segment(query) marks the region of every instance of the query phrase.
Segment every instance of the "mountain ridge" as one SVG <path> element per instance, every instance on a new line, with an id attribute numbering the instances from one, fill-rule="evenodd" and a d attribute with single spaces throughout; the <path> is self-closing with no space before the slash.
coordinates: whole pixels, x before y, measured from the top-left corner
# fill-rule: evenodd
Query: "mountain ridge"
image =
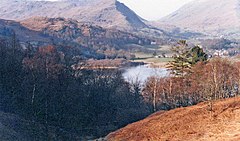
<path id="1" fill-rule="evenodd" d="M 219 37 L 224 36 L 231 36 L 235 37 L 239 36 L 240 26 L 240 1 L 238 0 L 227 0 L 229 1 L 223 0 L 197 0 L 189 3 L 185 5 L 181 8 L 169 15 L 159 20 L 159 22 L 164 23 L 170 24 L 189 30 L 191 30 L 217 36 Z"/>
<path id="2" fill-rule="evenodd" d="M 26 1 L 0 1 L 0 18 L 4 19 L 13 20 L 18 20 L 27 19 L 31 17 L 38 16 L 45 16 L 51 18 L 61 17 L 66 18 L 71 18 L 83 22 L 89 22 L 107 28 L 129 29 L 143 28 L 147 26 L 141 19 L 138 15 L 122 3 L 115 0 L 103 0 L 105 1 L 98 0 L 94 0 L 89 2 L 89 0 L 85 0 L 51 1 L 30 1 L 24 0 Z"/>

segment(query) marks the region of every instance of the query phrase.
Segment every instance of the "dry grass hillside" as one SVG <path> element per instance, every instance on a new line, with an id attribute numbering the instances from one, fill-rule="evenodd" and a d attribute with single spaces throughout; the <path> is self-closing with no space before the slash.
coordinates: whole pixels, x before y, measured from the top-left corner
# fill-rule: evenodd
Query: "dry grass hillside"
<path id="1" fill-rule="evenodd" d="M 201 103 L 195 106 L 180 108 L 165 112 L 159 112 L 152 115 L 143 120 L 129 125 L 119 130 L 108 135 L 106 139 L 110 141 L 240 141 L 240 98 L 232 98 L 230 99 L 222 100 L 214 102 L 213 111 L 214 112 L 210 112 L 208 102 Z"/>

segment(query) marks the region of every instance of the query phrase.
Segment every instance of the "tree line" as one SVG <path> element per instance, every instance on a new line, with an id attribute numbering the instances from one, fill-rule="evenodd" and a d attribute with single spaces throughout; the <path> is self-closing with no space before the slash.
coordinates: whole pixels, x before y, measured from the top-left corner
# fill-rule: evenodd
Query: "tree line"
<path id="1" fill-rule="evenodd" d="M 49 127 L 52 126 L 59 128 L 59 132 L 63 130 L 76 133 L 82 136 L 91 135 L 98 136 L 102 136 L 127 124 L 143 118 L 149 114 L 144 105 L 138 86 L 124 81 L 121 71 L 114 69 L 99 69 L 95 70 L 83 69 L 75 69 L 71 66 L 84 64 L 85 61 L 70 55 L 61 51 L 56 46 L 47 46 L 33 49 L 29 44 L 24 50 L 14 38 L 10 40 L 0 40 L 0 110 L 6 112 L 17 114 L 33 122 L 44 124 L 46 140 L 53 139 L 49 133 Z"/>
<path id="2" fill-rule="evenodd" d="M 164 78 L 155 76 L 148 79 L 145 85 L 142 93 L 145 100 L 153 112 L 160 110 L 167 110 L 179 107 L 193 105 L 205 101 L 209 101 L 212 109 L 212 100 L 234 97 L 240 94 L 240 75 L 239 62 L 232 62 L 225 58 L 216 57 L 209 59 L 207 55 L 200 46 L 188 47 L 187 42 L 183 40 L 180 40 L 177 45 L 173 47 L 174 56 L 174 60 L 168 64 L 169 71 L 172 72 L 170 76 Z"/>

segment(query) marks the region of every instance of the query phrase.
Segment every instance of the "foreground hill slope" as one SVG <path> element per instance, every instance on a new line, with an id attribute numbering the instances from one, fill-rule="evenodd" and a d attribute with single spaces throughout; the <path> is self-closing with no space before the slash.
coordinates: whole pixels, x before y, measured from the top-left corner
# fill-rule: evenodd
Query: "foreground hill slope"
<path id="1" fill-rule="evenodd" d="M 0 111 L 0 140 L 3 141 L 41 141 L 46 140 L 46 130 L 44 125 L 34 122 L 25 119 L 17 115 L 13 114 L 7 113 Z M 49 134 L 48 137 L 49 140 L 56 140 L 60 141 L 65 140 L 77 140 L 77 135 L 65 131 L 59 128 L 49 126 L 48 131 Z"/>
<path id="2" fill-rule="evenodd" d="M 162 22 L 166 24 L 170 24 L 187 29 L 202 32 L 219 36 L 226 35 L 230 35 L 235 37 L 239 35 L 240 27 L 240 1 L 238 0 L 195 0 L 184 6 L 178 10 L 160 20 Z"/>
<path id="3" fill-rule="evenodd" d="M 91 23 L 107 28 L 129 29 L 146 27 L 141 18 L 133 12 L 133 11 L 123 4 L 115 0 L 70 0 L 52 1 L 20 0 L 0 0 L 0 18 L 5 19 L 14 20 L 18 20 L 27 19 L 31 17 L 38 16 L 44 16 L 48 17 L 53 18 L 59 17 L 70 18 L 83 22 L 87 22 Z"/>
<path id="4" fill-rule="evenodd" d="M 143 120 L 129 125 L 119 130 L 108 135 L 106 139 L 110 141 L 161 141 L 178 141 L 182 140 L 201 141 L 210 140 L 208 141 L 223 140 L 230 140 L 234 141 L 236 140 L 240 140 L 240 98 L 234 98 L 230 99 L 219 101 L 214 102 L 212 114 L 209 110 L 209 106 L 207 102 L 198 104 L 199 105 L 184 108 L 180 108 L 173 110 L 165 112 L 159 112 L 154 114 Z"/>

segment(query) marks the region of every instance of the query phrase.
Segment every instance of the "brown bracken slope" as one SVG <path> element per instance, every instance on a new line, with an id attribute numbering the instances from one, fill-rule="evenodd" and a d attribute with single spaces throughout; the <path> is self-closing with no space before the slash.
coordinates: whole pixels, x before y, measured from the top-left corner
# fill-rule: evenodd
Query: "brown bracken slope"
<path id="1" fill-rule="evenodd" d="M 209 105 L 207 102 L 201 103 L 195 106 L 180 108 L 165 112 L 158 112 L 150 116 L 143 120 L 129 125 L 119 130 L 109 134 L 106 138 L 106 140 L 111 141 L 240 141 L 240 98 L 232 98 L 223 100 L 215 101 L 213 107 L 213 113 L 209 109 Z"/>

